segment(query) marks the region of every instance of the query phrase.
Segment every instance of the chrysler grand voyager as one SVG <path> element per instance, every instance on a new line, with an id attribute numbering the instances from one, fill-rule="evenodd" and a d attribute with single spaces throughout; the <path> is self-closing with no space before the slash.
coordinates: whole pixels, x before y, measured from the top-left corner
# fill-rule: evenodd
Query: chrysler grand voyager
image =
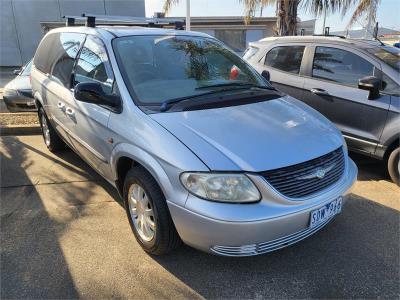
<path id="1" fill-rule="evenodd" d="M 357 174 L 357 168 L 348 156 L 346 143 L 338 129 L 324 117 L 300 101 L 276 91 L 264 78 L 238 56 L 217 40 L 205 34 L 185 31 L 115 26 L 101 27 L 84 27 L 67 27 L 50 31 L 42 40 L 35 55 L 31 72 L 33 92 L 38 107 L 44 141 L 50 151 L 59 151 L 67 145 L 72 149 L 118 190 L 124 201 L 131 228 L 139 244 L 149 253 L 160 255 L 171 251 L 182 242 L 201 250 L 225 256 L 245 256 L 261 254 L 287 246 L 310 236 L 328 223 L 340 212 Z"/>

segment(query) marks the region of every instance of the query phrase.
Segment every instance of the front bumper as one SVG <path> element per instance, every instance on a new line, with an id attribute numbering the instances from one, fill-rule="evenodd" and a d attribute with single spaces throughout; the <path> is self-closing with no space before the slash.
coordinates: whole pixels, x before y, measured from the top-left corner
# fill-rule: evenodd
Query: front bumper
<path id="1" fill-rule="evenodd" d="M 349 158 L 347 166 L 341 180 L 332 187 L 312 198 L 302 201 L 292 201 L 285 199 L 274 191 L 267 187 L 261 191 L 263 198 L 259 203 L 249 204 L 232 204 L 220 203 L 202 200 L 190 195 L 184 208 L 168 201 L 169 208 L 176 228 L 182 240 L 187 244 L 193 247 L 204 251 L 227 256 L 246 256 L 262 254 L 285 247 L 301 240 L 311 235 L 329 223 L 330 219 L 314 228 L 309 228 L 310 212 L 326 204 L 342 195 L 344 204 L 351 188 L 357 178 L 357 167 Z M 255 182 L 260 189 L 261 182 Z"/>

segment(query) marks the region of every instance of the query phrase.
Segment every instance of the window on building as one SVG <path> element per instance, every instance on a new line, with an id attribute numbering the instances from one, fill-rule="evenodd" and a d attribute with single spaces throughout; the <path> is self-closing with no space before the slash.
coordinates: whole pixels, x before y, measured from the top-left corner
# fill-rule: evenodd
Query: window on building
<path id="1" fill-rule="evenodd" d="M 359 79 L 368 76 L 372 76 L 374 72 L 374 66 L 363 58 L 351 52 L 340 49 L 328 47 L 316 47 L 312 73 L 313 77 L 329 80 L 342 84 L 349 85 L 357 87 Z"/>
<path id="2" fill-rule="evenodd" d="M 305 47 L 303 46 L 279 46 L 270 50 L 267 54 L 265 60 L 265 65 L 275 68 L 282 71 L 298 74 L 300 70 L 302 59 Z"/>
<path id="3" fill-rule="evenodd" d="M 234 51 L 240 53 L 241 53 L 245 50 L 246 46 L 246 34 L 245 30 L 215 30 L 215 37 L 223 42 L 227 45 Z"/>
<path id="4" fill-rule="evenodd" d="M 82 44 L 86 35 L 75 33 L 61 33 L 58 40 L 53 45 L 53 57 L 55 57 L 54 62 L 51 73 L 51 79 L 58 82 L 66 87 L 70 86 L 71 75 L 75 60 L 75 59 Z"/>
<path id="5" fill-rule="evenodd" d="M 101 83 L 104 91 L 108 93 L 112 93 L 113 78 L 113 74 L 108 59 L 107 53 L 105 48 L 101 40 L 95 37 L 88 37 L 81 51 L 76 67 L 74 77 L 74 85 L 83 82 L 96 82 Z"/>

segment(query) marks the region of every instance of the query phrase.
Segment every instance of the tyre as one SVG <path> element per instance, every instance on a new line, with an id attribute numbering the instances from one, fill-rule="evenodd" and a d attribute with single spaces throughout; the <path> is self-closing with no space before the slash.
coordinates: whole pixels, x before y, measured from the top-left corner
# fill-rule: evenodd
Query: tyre
<path id="1" fill-rule="evenodd" d="M 124 189 L 123 191 L 125 206 L 130 225 L 136 239 L 143 249 L 147 252 L 154 255 L 161 255 L 166 254 L 179 246 L 181 242 L 170 215 L 165 198 L 160 188 L 154 178 L 141 166 L 135 166 L 130 169 L 127 174 L 124 183 Z"/>
<path id="2" fill-rule="evenodd" d="M 389 154 L 387 162 L 387 166 L 389 175 L 392 181 L 398 185 L 400 185 L 399 172 L 399 167 L 400 169 L 399 163 L 400 151 L 400 147 L 397 147 Z"/>
<path id="3" fill-rule="evenodd" d="M 38 111 L 38 116 L 39 118 L 42 131 L 43 138 L 46 145 L 50 152 L 56 152 L 65 149 L 65 144 L 61 138 L 60 138 L 55 130 L 49 121 L 45 112 L 43 108 L 41 106 Z"/>

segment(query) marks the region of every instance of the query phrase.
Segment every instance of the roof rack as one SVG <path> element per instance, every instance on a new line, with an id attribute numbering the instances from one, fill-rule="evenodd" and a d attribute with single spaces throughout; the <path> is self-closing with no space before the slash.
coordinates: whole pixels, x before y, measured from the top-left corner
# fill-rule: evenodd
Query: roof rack
<path id="1" fill-rule="evenodd" d="M 346 39 L 346 37 L 341 35 L 332 35 L 328 32 L 330 32 L 330 27 L 325 27 L 324 30 L 324 34 L 313 34 L 313 36 L 321 36 L 332 37 L 336 37 L 344 39 Z"/>
<path id="2" fill-rule="evenodd" d="M 162 28 L 165 26 L 174 26 L 178 30 L 183 30 L 184 28 L 185 20 L 177 18 L 149 18 L 141 17 L 119 16 L 102 15 L 88 14 L 84 13 L 80 16 L 62 16 L 66 21 L 66 26 L 73 26 L 76 24 L 75 20 L 84 20 L 87 27 L 96 27 L 96 25 L 110 25 L 108 26 L 123 25 L 135 26 L 150 27 Z"/>

